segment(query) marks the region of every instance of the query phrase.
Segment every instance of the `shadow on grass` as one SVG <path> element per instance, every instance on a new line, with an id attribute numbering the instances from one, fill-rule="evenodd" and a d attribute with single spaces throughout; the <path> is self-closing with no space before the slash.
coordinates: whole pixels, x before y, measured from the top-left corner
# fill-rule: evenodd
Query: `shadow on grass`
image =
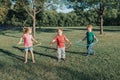
<path id="1" fill-rule="evenodd" d="M 5 67 L 5 63 L 1 61 L 0 62 L 0 69 L 3 69 Z"/>
<path id="2" fill-rule="evenodd" d="M 0 30 L 0 35 L 6 36 L 9 37 L 19 38 L 21 38 L 16 36 L 13 34 L 17 34 L 13 32 L 7 32 Z"/>
<path id="3" fill-rule="evenodd" d="M 91 78 L 93 78 L 93 77 L 88 75 L 87 73 L 83 72 L 75 71 L 67 67 L 57 67 L 57 72 L 58 76 L 62 79 L 60 80 L 95 80 Z M 63 73 L 64 73 L 64 74 L 63 75 Z"/>
<path id="4" fill-rule="evenodd" d="M 86 56 L 86 52 L 80 52 L 68 51 L 69 50 L 65 51 L 72 54 L 83 55 L 81 56 Z"/>
<path id="5" fill-rule="evenodd" d="M 25 50 L 22 48 L 16 47 L 18 46 L 13 46 L 13 48 L 20 50 L 22 52 Z"/>
<path id="6" fill-rule="evenodd" d="M 17 59 L 21 61 L 24 61 L 24 58 L 20 56 L 14 54 L 9 51 L 2 49 L 0 49 L 0 53 L 1 52 L 9 56 Z"/>
<path id="7" fill-rule="evenodd" d="M 57 32 L 57 29 L 59 28 L 40 28 L 42 29 L 39 28 L 35 30 L 39 33 L 40 32 L 52 33 Z M 63 31 L 73 31 L 70 29 L 63 29 Z"/>
<path id="8" fill-rule="evenodd" d="M 58 66 L 54 66 L 54 65 L 47 63 L 49 64 L 40 63 L 37 63 L 33 64 L 26 64 L 25 66 L 23 65 L 15 65 L 15 67 L 21 71 L 25 72 L 25 73 L 28 75 L 24 77 L 28 80 L 35 80 L 33 79 L 38 80 L 95 80 L 94 77 L 95 76 L 92 76 L 88 75 L 88 73 L 77 71 L 76 69 L 72 69 L 68 67 L 62 66 L 59 62 L 59 65 Z M 36 70 L 35 67 L 36 68 L 38 68 L 37 72 Z M 45 74 L 40 74 L 40 73 L 44 73 Z M 30 66 L 32 66 L 32 70 L 31 68 Z M 54 75 L 55 74 L 57 75 Z"/>
<path id="9" fill-rule="evenodd" d="M 67 53 L 76 54 L 83 55 L 81 56 L 86 56 L 86 52 L 77 52 L 66 50 Z M 40 46 L 41 48 L 45 48 L 45 50 L 47 50 L 56 51 L 57 53 L 57 49 L 56 48 L 52 48 L 45 46 Z"/>
<path id="10" fill-rule="evenodd" d="M 0 32 L 1 35 L 5 35 L 5 32 L 1 31 Z"/>
<path id="11" fill-rule="evenodd" d="M 44 28 L 40 28 L 42 29 L 36 29 L 37 32 L 40 33 L 38 32 L 43 32 L 50 33 L 57 32 L 57 29 L 47 28 L 48 29 Z"/>
<path id="12" fill-rule="evenodd" d="M 57 59 L 57 57 L 50 55 L 47 54 L 34 51 L 34 55 L 35 54 L 42 56 L 48 57 L 53 59 Z"/>
<path id="13" fill-rule="evenodd" d="M 94 77 L 95 76 L 91 76 L 87 73 L 78 71 L 76 69 L 72 69 L 68 67 L 62 66 L 61 65 L 59 62 L 59 66 L 55 66 L 48 64 L 50 65 L 46 64 L 39 63 L 35 65 L 37 66 L 42 65 L 40 66 L 45 72 L 45 74 L 47 74 L 50 72 L 55 72 L 57 74 L 55 78 L 57 77 L 57 79 L 54 79 L 54 75 L 53 77 L 51 74 L 48 75 L 51 75 L 50 77 L 45 76 L 47 77 L 45 77 L 46 79 L 47 80 L 49 79 L 52 80 L 95 80 L 93 79 Z M 52 77 L 52 79 L 49 78 L 51 78 Z"/>
<path id="14" fill-rule="evenodd" d="M 19 27 L 9 26 L 0 26 L 0 31 L 5 31 L 9 30 L 14 31 L 19 31 L 19 32 L 23 31 L 23 27 Z"/>
<path id="15" fill-rule="evenodd" d="M 45 53 L 42 53 L 34 51 L 34 54 L 36 54 L 40 56 L 43 56 L 48 57 L 53 59 L 57 59 L 55 56 L 49 55 Z M 22 52 L 23 52 L 23 49 L 15 46 L 12 47 L 19 50 Z"/>
<path id="16" fill-rule="evenodd" d="M 12 35 L 4 34 L 4 36 L 16 38 L 21 38 L 13 35 Z"/>

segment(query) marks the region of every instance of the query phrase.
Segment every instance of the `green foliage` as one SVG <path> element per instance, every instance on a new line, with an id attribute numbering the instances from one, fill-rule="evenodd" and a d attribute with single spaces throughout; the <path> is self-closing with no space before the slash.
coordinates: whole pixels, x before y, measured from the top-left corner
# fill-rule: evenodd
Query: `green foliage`
<path id="1" fill-rule="evenodd" d="M 4 7 L 0 7 L 0 22 L 3 23 L 4 23 L 4 21 L 6 17 L 7 13 L 7 9 Z"/>
<path id="2" fill-rule="evenodd" d="M 108 24 L 111 25 L 118 25 L 115 23 L 119 23 L 119 21 L 116 22 L 117 18 L 118 15 L 120 15 L 116 12 L 119 12 L 120 6 L 120 1 L 118 0 L 69 0 L 67 1 L 73 2 L 73 7 L 75 11 L 75 12 L 79 17 L 80 18 L 85 18 L 87 19 L 83 19 L 83 23 L 84 21 L 84 20 L 88 23 L 93 23 L 97 25 L 98 25 L 99 21 L 100 22 L 99 18 L 101 14 L 103 17 L 103 14 L 105 18 L 104 22 L 104 25 L 108 25 L 107 21 L 109 20 L 113 23 Z M 109 17 L 111 16 L 112 18 L 110 19 Z M 111 19 L 114 17 L 114 20 Z M 82 25 L 84 24 L 82 23 L 81 23 Z"/>
<path id="3" fill-rule="evenodd" d="M 39 26 L 73 26 L 81 26 L 86 25 L 90 23 L 94 24 L 95 25 L 99 25 L 100 22 L 99 15 L 96 10 L 97 9 L 98 11 L 100 7 L 99 6 L 100 2 L 102 5 L 102 7 L 105 7 L 104 18 L 104 26 L 115 25 L 117 26 L 120 25 L 119 19 L 120 17 L 120 6 L 119 2 L 112 0 L 111 1 L 111 2 L 108 0 L 102 0 L 101 2 L 98 0 L 72 0 L 67 2 L 63 0 L 62 1 L 54 0 L 36 0 L 39 1 L 35 3 L 37 8 L 37 9 L 41 9 L 42 7 L 42 11 L 36 15 L 36 25 Z M 22 1 L 20 0 L 17 0 L 16 4 L 15 4 L 13 9 L 10 9 L 10 1 L 8 0 L 1 0 L 0 6 L 0 23 L 5 24 L 12 25 L 10 24 L 17 26 L 32 26 L 32 19 L 28 14 L 24 8 L 28 8 L 28 10 L 32 15 L 31 8 L 32 10 L 31 4 L 33 4 L 27 1 L 29 0 L 22 0 L 24 2 L 20 2 Z M 75 10 L 69 13 L 58 13 L 56 10 L 55 5 L 60 5 L 61 8 L 64 3 L 67 6 L 72 5 L 74 9 Z M 49 4 L 51 4 L 49 7 L 44 7 Z M 50 3 L 53 3 L 53 6 L 52 4 Z M 25 7 L 22 6 L 26 5 L 25 6 Z M 48 4 L 43 4 L 46 3 Z M 51 9 L 48 9 L 49 8 Z"/>

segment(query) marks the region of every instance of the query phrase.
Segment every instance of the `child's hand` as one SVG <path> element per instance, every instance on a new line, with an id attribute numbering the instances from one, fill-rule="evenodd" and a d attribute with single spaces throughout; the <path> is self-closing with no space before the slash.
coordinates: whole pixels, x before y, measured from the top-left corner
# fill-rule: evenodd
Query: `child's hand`
<path id="1" fill-rule="evenodd" d="M 95 40 L 98 42 L 98 39 Z"/>
<path id="2" fill-rule="evenodd" d="M 22 42 L 18 42 L 18 44 L 22 44 Z"/>
<path id="3" fill-rule="evenodd" d="M 72 45 L 71 41 L 69 44 Z"/>
<path id="4" fill-rule="evenodd" d="M 50 47 L 52 47 L 52 43 L 50 43 Z"/>
<path id="5" fill-rule="evenodd" d="M 35 40 L 34 41 L 33 39 L 33 44 L 35 44 L 39 42 Z"/>
<path id="6" fill-rule="evenodd" d="M 35 43 L 38 43 L 38 41 L 35 41 Z"/>
<path id="7" fill-rule="evenodd" d="M 81 40 L 84 41 L 87 39 L 87 36 L 86 36 Z"/>
<path id="8" fill-rule="evenodd" d="M 18 44 L 22 44 L 22 37 L 21 37 L 18 43 Z"/>

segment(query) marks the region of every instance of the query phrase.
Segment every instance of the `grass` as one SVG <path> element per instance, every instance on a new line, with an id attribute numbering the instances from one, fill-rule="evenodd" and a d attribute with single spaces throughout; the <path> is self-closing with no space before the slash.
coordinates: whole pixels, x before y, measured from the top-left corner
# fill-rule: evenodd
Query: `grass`
<path id="1" fill-rule="evenodd" d="M 42 28 L 42 30 L 37 30 L 37 37 L 38 41 L 42 42 L 41 46 L 34 47 L 34 51 L 36 62 L 34 65 L 31 61 L 31 57 L 29 55 L 29 62 L 26 64 L 23 63 L 24 59 L 23 54 L 24 56 L 24 49 L 21 47 L 16 45 L 16 44 L 19 40 L 19 39 L 22 34 L 22 30 L 0 30 L 0 80 L 120 80 L 120 41 L 119 43 L 120 37 L 120 28 L 115 29 L 117 28 L 109 27 L 105 27 L 105 31 L 103 35 L 99 35 L 99 32 L 97 28 L 93 30 L 100 41 L 98 43 L 94 45 L 94 49 L 97 53 L 93 56 L 86 57 L 84 55 L 86 51 L 86 48 L 81 46 L 77 46 L 73 45 L 71 48 L 66 51 L 67 61 L 58 63 L 56 60 L 56 53 L 51 50 L 45 51 L 47 47 L 48 49 L 49 47 L 49 43 L 53 38 L 56 34 L 56 28 Z M 64 32 L 66 36 L 70 39 L 73 44 L 80 39 L 82 39 L 85 35 L 85 29 L 83 28 L 64 28 Z"/>

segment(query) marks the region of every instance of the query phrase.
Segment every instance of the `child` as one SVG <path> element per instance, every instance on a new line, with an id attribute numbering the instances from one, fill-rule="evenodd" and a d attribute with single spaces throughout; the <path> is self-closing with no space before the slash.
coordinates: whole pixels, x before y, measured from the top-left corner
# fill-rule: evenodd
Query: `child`
<path id="1" fill-rule="evenodd" d="M 71 46 L 71 43 L 63 33 L 63 32 L 62 28 L 59 28 L 57 32 L 57 34 L 53 40 L 50 44 L 50 47 L 52 47 L 52 44 L 56 42 L 57 44 L 57 48 L 58 58 L 58 62 L 62 61 L 61 60 L 62 58 L 65 62 L 66 59 L 64 58 L 66 58 L 65 53 L 65 42 L 68 42 Z"/>
<path id="2" fill-rule="evenodd" d="M 25 61 L 24 63 L 27 63 L 28 53 L 29 49 L 32 57 L 32 62 L 35 63 L 33 51 L 33 46 L 32 48 L 33 44 L 33 40 L 34 42 L 38 42 L 32 37 L 31 32 L 32 34 L 32 29 L 28 27 L 29 28 L 25 28 L 23 36 L 21 37 L 19 43 L 17 44 L 21 44 L 23 39 L 24 41 L 24 45 L 25 49 L 24 47 L 25 53 L 24 55 Z"/>
<path id="3" fill-rule="evenodd" d="M 88 24 L 90 25 L 87 25 L 87 30 L 85 38 L 84 37 L 83 42 L 86 38 L 87 40 L 87 55 L 91 55 L 95 53 L 96 52 L 92 49 L 93 43 L 95 40 L 98 41 L 95 35 L 92 31 L 92 25 Z"/>

